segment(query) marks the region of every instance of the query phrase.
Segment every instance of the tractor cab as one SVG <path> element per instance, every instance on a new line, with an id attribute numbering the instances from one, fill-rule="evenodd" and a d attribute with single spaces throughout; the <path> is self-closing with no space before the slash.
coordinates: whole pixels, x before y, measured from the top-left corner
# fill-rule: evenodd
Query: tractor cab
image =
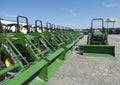
<path id="1" fill-rule="evenodd" d="M 91 26 L 89 34 L 90 36 L 87 37 L 89 38 L 88 42 L 89 40 L 88 44 L 93 44 L 94 45 L 99 44 L 103 45 L 104 44 L 108 44 L 107 41 L 107 34 L 104 27 L 104 20 L 100 18 L 96 18 L 98 19 L 92 19 L 91 24 Z M 97 20 L 102 21 L 102 25 L 101 28 L 93 28 L 93 22 Z"/>

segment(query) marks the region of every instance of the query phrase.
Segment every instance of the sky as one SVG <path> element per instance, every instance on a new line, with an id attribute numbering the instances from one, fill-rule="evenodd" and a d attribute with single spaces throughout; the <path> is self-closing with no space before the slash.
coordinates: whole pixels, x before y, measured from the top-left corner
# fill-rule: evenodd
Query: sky
<path id="1" fill-rule="evenodd" d="M 0 17 L 3 18 L 11 20 L 16 20 L 16 18 L 19 14 L 20 15 L 28 17 L 29 22 L 30 24 L 34 24 L 34 21 L 37 20 L 42 20 L 44 25 L 45 25 L 46 22 L 48 22 L 52 23 L 56 25 L 67 26 L 72 28 L 74 29 L 78 28 L 76 29 L 90 28 L 91 23 L 91 19 L 96 18 L 104 18 L 102 19 L 111 18 L 117 18 L 118 21 L 115 23 L 115 27 L 120 27 L 120 0 L 0 0 Z M 99 22 L 94 22 L 94 26 L 95 26 L 99 27 L 101 24 L 100 20 Z M 113 23 L 109 23 L 109 27 L 112 27 Z M 105 26 L 108 24 L 104 23 Z"/>

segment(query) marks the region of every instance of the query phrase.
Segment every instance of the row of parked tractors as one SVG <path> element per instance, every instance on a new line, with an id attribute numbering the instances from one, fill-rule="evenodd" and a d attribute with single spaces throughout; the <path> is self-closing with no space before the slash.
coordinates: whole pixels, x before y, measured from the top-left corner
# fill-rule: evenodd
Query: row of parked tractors
<path id="1" fill-rule="evenodd" d="M 72 51 L 72 47 L 83 37 L 83 35 L 71 29 L 66 29 L 64 28 L 59 25 L 55 26 L 55 25 L 50 23 L 46 23 L 46 26 L 43 27 L 42 22 L 41 20 L 35 20 L 35 24 L 34 27 L 29 24 L 28 22 L 28 18 L 23 16 L 17 16 L 17 23 L 7 24 L 2 23 L 2 20 L 0 20 L 0 84 L 9 85 L 14 85 L 12 84 L 19 85 L 46 85 L 47 81 L 51 78 L 56 71 L 63 62 L 65 60 L 69 57 Z M 20 19 L 24 19 L 25 21 L 24 25 L 21 25 Z"/>

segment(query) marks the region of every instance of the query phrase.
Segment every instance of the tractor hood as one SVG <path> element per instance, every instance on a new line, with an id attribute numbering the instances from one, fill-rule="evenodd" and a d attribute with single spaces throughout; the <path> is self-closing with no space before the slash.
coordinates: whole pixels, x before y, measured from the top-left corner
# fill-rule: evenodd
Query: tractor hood
<path id="1" fill-rule="evenodd" d="M 102 32 L 98 31 L 99 32 L 94 32 L 93 35 L 96 36 L 102 36 Z"/>

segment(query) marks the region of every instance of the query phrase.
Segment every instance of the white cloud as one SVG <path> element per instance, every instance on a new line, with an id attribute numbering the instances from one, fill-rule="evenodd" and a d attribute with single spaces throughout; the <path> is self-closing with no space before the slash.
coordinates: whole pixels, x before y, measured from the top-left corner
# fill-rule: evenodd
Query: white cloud
<path id="1" fill-rule="evenodd" d="M 116 3 L 111 3 L 105 4 L 104 3 L 105 7 L 110 8 L 116 8 L 120 7 L 120 3 L 114 2 Z"/>

